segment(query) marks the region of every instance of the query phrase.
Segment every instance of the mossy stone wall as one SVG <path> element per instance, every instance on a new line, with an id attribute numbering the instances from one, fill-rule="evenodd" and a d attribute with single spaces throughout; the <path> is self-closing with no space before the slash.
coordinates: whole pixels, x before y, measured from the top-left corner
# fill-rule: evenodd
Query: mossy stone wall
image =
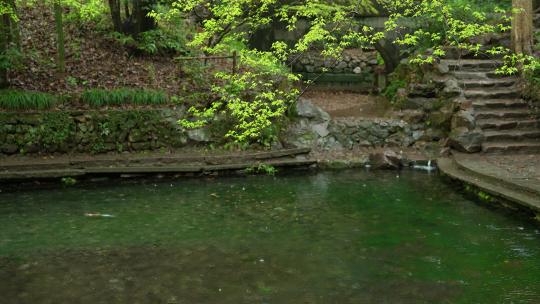
<path id="1" fill-rule="evenodd" d="M 190 143 L 190 136 L 178 126 L 177 121 L 182 118 L 183 111 L 168 109 L 155 109 L 151 110 L 85 111 L 31 113 L 0 113 L 0 154 L 67 153 L 77 152 L 84 153 L 93 153 L 156 150 L 182 147 Z"/>

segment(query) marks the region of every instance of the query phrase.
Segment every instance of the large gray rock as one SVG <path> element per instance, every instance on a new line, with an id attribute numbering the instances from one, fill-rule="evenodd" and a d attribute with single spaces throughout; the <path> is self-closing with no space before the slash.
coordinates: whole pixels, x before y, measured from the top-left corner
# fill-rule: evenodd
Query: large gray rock
<path id="1" fill-rule="evenodd" d="M 450 72 L 450 71 L 449 67 L 447 63 L 440 63 L 436 65 L 436 67 L 437 71 L 441 74 L 446 74 Z"/>
<path id="2" fill-rule="evenodd" d="M 204 128 L 200 128 L 198 129 L 188 130 L 187 133 L 189 139 L 196 142 L 209 142 L 211 141 L 210 136 L 208 129 Z"/>
<path id="3" fill-rule="evenodd" d="M 463 91 L 463 90 L 459 85 L 457 80 L 455 79 L 450 79 L 445 82 L 445 83 L 442 96 L 448 98 L 458 97 L 458 96 L 462 95 Z"/>
<path id="4" fill-rule="evenodd" d="M 326 122 L 330 120 L 330 115 L 315 105 L 308 99 L 301 98 L 297 101 L 296 106 L 296 111 L 298 116 L 302 118 L 307 118 L 314 121 L 319 122 Z"/>
<path id="5" fill-rule="evenodd" d="M 475 129 L 476 125 L 474 115 L 472 111 L 466 111 L 462 110 L 458 112 L 452 117 L 451 125 L 452 129 L 465 128 L 469 130 L 471 130 Z"/>
<path id="6" fill-rule="evenodd" d="M 375 169 L 379 169 L 396 170 L 401 168 L 402 162 L 402 156 L 391 150 L 386 150 L 382 152 L 374 153 L 370 154 L 369 161 L 370 165 Z"/>
<path id="7" fill-rule="evenodd" d="M 315 124 L 311 126 L 312 131 L 321 137 L 325 137 L 329 135 L 330 133 L 330 131 L 328 129 L 329 123 L 327 122 L 322 122 L 324 123 Z"/>
<path id="8" fill-rule="evenodd" d="M 464 127 L 463 127 L 452 130 L 449 139 L 449 143 L 452 148 L 457 150 L 461 152 L 470 153 L 474 153 L 482 151 L 482 144 L 484 140 L 484 134 L 479 130 L 470 130 Z"/>

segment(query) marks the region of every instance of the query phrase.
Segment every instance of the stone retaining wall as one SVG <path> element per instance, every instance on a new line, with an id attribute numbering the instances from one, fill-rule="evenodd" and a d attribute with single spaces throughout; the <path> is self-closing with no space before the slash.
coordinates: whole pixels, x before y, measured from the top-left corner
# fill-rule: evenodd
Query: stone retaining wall
<path id="1" fill-rule="evenodd" d="M 408 147 L 420 142 L 428 143 L 440 140 L 444 135 L 431 129 L 427 129 L 422 122 L 407 122 L 401 119 L 363 118 L 331 119 L 329 115 L 308 100 L 302 98 L 297 105 L 298 118 L 289 128 L 285 141 L 290 144 L 302 147 L 316 147 L 326 149 L 349 149 L 375 147 Z"/>
<path id="2" fill-rule="evenodd" d="M 72 152 L 91 153 L 155 150 L 181 147 L 190 144 L 204 143 L 210 141 L 209 137 L 204 130 L 196 130 L 185 133 L 176 122 L 184 115 L 184 110 L 162 109 L 152 110 L 94 111 L 52 112 L 34 113 L 0 113 L 0 154 L 35 153 L 67 153 Z"/>
<path id="3" fill-rule="evenodd" d="M 325 67 L 327 69 L 327 73 L 334 74 L 374 74 L 374 69 L 377 65 L 377 51 L 364 51 L 360 49 L 351 49 L 344 52 L 341 60 L 327 59 L 323 58 L 320 54 L 320 52 L 311 51 L 304 55 L 292 65 L 295 72 L 306 73 L 321 73 Z"/>

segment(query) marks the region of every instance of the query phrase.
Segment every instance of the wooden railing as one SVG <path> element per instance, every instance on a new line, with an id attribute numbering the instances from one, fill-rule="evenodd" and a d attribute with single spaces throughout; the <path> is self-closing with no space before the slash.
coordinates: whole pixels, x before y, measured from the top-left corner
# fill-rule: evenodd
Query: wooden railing
<path id="1" fill-rule="evenodd" d="M 232 55 L 228 56 L 205 56 L 183 57 L 179 57 L 175 60 L 184 61 L 200 60 L 204 62 L 204 65 L 207 65 L 209 60 L 210 61 L 225 60 L 232 59 L 232 73 L 233 75 L 237 73 L 238 69 L 238 55 L 237 51 L 233 51 Z"/>

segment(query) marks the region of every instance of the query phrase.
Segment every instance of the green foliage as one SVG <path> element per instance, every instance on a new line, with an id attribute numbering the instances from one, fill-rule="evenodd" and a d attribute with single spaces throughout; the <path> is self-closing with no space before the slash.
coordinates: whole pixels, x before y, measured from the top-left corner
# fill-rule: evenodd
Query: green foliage
<path id="1" fill-rule="evenodd" d="M 262 163 L 258 165 L 254 165 L 246 169 L 245 172 L 249 174 L 254 174 L 252 173 L 259 174 L 264 174 L 274 176 L 277 172 L 278 174 L 278 169 L 271 165 Z"/>
<path id="2" fill-rule="evenodd" d="M 185 33 L 181 31 L 166 31 L 163 29 L 157 29 L 155 30 L 147 31 L 142 33 L 136 37 L 116 32 L 109 33 L 108 36 L 111 39 L 124 46 L 138 51 L 148 55 L 165 54 L 169 53 L 176 54 L 184 54 L 188 53 L 185 40 Z"/>
<path id="3" fill-rule="evenodd" d="M 509 0 L 492 1 L 438 0 L 382 0 L 378 1 L 360 0 L 329 1 L 323 0 L 286 1 L 272 0 L 223 0 L 219 1 L 203 0 L 174 0 L 170 10 L 152 13 L 160 22 L 181 16 L 184 20 L 193 15 L 200 17 L 200 29 L 187 45 L 197 48 L 205 54 L 229 54 L 232 49 L 239 51 L 242 57 L 240 74 L 235 75 L 215 74 L 218 84 L 212 87 L 212 92 L 218 96 L 210 106 L 190 108 L 193 119 L 179 122 L 186 128 L 197 128 L 210 123 L 220 115 L 230 116 L 233 123 L 226 137 L 238 144 L 270 142 L 266 136 L 266 130 L 280 120 L 298 93 L 292 86 L 299 77 L 290 73 L 286 63 L 292 58 L 297 58 L 308 50 L 317 49 L 326 57 L 339 58 L 345 48 L 374 45 L 383 39 L 400 46 L 409 57 L 409 64 L 416 66 L 434 63 L 445 56 L 449 47 L 473 54 L 488 52 L 492 54 L 502 54 L 506 51 L 499 48 L 488 49 L 477 41 L 483 35 L 508 31 L 510 19 L 504 9 L 509 8 Z M 289 31 L 299 30 L 299 24 L 307 22 L 307 28 L 296 42 L 278 41 L 274 42 L 270 51 L 264 52 L 248 50 L 242 46 L 256 30 L 272 27 L 277 22 L 284 24 Z M 389 13 L 389 19 L 382 30 L 363 24 L 358 15 L 365 13 L 376 13 L 376 6 Z M 383 94 L 395 101 L 399 88 L 406 87 L 410 79 L 395 77 Z M 503 8 L 495 7 L 498 2 Z"/>
<path id="4" fill-rule="evenodd" d="M 275 74 L 248 72 L 242 74 L 232 75 L 224 73 L 215 74 L 220 81 L 220 85 L 213 85 L 212 90 L 218 97 L 217 101 L 213 102 L 211 106 L 203 109 L 192 107 L 189 110 L 194 119 L 185 119 L 178 122 L 185 128 L 198 128 L 209 124 L 217 114 L 224 114 L 234 121 L 234 127 L 228 131 L 225 137 L 242 144 L 257 143 L 268 146 L 277 139 L 275 132 L 271 132 L 277 121 L 284 118 L 289 104 L 297 98 L 299 92 L 295 89 L 278 87 L 287 79 L 276 78 Z"/>
<path id="5" fill-rule="evenodd" d="M 528 63 L 527 67 L 523 74 L 524 84 L 523 96 L 532 101 L 534 106 L 536 107 L 537 111 L 540 110 L 540 61 L 535 58 L 532 62 Z M 536 113 L 538 114 L 540 118 L 540 112 Z"/>
<path id="6" fill-rule="evenodd" d="M 19 146 L 34 145 L 42 146 L 48 149 L 54 146 L 60 146 L 68 142 L 75 131 L 75 123 L 68 113 L 59 112 L 44 113 L 40 124 L 28 130 L 23 139 L 23 142 Z M 21 152 L 25 153 L 24 148 Z"/>
<path id="7" fill-rule="evenodd" d="M 76 184 L 77 182 L 77 180 L 75 178 L 71 177 L 65 177 L 61 178 L 61 183 L 66 186 L 72 186 Z"/>
<path id="8" fill-rule="evenodd" d="M 46 93 L 26 91 L 22 91 L 10 89 L 0 90 L 0 108 L 7 110 L 43 110 L 52 108 L 57 100 L 56 97 Z"/>
<path id="9" fill-rule="evenodd" d="M 411 49 L 413 55 L 409 58 L 411 64 L 429 64 L 446 55 L 446 47 L 452 47 L 478 55 L 482 50 L 483 45 L 474 41 L 473 39 L 487 34 L 508 31 L 509 27 L 509 21 L 504 10 L 500 9 L 495 10 L 497 21 L 490 23 L 486 12 L 476 10 L 468 4 L 460 6 L 450 4 L 446 1 L 438 0 L 416 1 L 409 0 L 405 1 L 391 0 L 386 6 L 390 12 L 390 16 L 385 25 L 385 31 L 401 33 L 394 42 L 402 47 Z"/>
<path id="10" fill-rule="evenodd" d="M 398 94 L 397 94 L 400 89 L 405 88 L 407 87 L 407 83 L 405 80 L 401 79 L 395 79 L 391 81 L 382 93 L 382 95 L 386 97 L 389 101 L 393 103 L 397 103 L 398 101 Z"/>
<path id="11" fill-rule="evenodd" d="M 22 63 L 23 55 L 23 54 L 18 48 L 14 46 L 11 46 L 7 48 L 7 49 L 0 53 L 0 69 L 12 70 L 22 68 L 24 67 Z"/>
<path id="12" fill-rule="evenodd" d="M 94 107 L 124 105 L 128 104 L 137 105 L 158 105 L 168 103 L 168 98 L 165 92 L 159 90 L 139 89 L 122 88 L 122 89 L 107 90 L 103 89 L 90 89 L 83 92 L 81 96 L 81 101 Z"/>

